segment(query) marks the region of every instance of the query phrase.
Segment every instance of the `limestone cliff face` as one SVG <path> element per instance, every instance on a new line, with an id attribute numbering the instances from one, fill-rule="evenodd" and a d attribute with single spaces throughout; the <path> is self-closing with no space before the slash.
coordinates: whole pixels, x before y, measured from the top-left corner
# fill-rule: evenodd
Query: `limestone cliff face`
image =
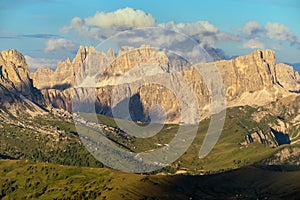
<path id="1" fill-rule="evenodd" d="M 97 112 L 112 116 L 111 105 L 113 93 L 116 89 L 119 93 L 124 93 L 131 84 L 137 85 L 141 82 L 154 82 L 156 78 L 163 80 L 170 67 L 168 57 L 162 52 L 157 51 L 153 48 L 144 45 L 143 47 L 136 49 L 129 47 L 123 47 L 119 53 L 118 58 L 113 51 L 109 50 L 106 54 L 93 51 L 86 60 L 83 58 L 87 56 L 79 57 L 80 53 L 83 49 L 81 48 L 77 54 L 70 67 L 74 69 L 74 63 L 82 66 L 77 68 L 79 73 L 74 74 L 77 77 L 72 77 L 76 82 L 69 82 L 73 87 L 74 83 L 77 86 L 81 84 L 82 80 L 88 76 L 92 76 L 97 73 L 101 74 L 97 83 L 98 88 L 96 92 L 98 97 L 96 100 L 98 106 L 96 107 Z M 140 88 L 136 91 L 129 91 L 129 96 L 135 96 L 134 105 L 136 111 L 132 114 L 134 119 L 139 120 L 147 120 L 148 116 L 146 114 L 153 103 L 162 104 L 169 112 L 178 113 L 178 104 L 174 104 L 176 99 L 171 91 L 166 91 L 162 88 L 151 85 L 152 86 Z M 59 90 L 58 88 L 42 85 L 44 84 L 48 84 L 41 80 L 41 83 L 36 83 L 37 86 L 42 89 L 42 92 L 46 101 L 54 106 L 66 109 L 70 111 L 72 110 L 72 99 L 73 95 L 82 98 L 88 98 L 91 93 L 88 89 L 78 89 L 74 91 L 71 89 Z M 45 72 L 45 69 L 40 69 L 37 71 L 31 75 L 36 82 L 47 77 L 39 74 Z M 60 64 L 55 72 L 50 71 L 51 76 L 55 78 L 57 71 L 63 71 Z M 121 77 L 127 73 L 130 74 L 129 79 L 124 79 L 119 82 Z M 66 80 L 70 80 L 70 74 L 67 73 L 60 77 L 66 77 Z M 90 66 L 96 67 L 97 70 L 89 69 Z M 148 69 L 142 70 L 143 66 Z M 181 88 L 179 84 L 177 88 Z M 72 94 L 73 91 L 77 94 Z M 151 69 L 149 72 L 149 66 Z"/>
<path id="2" fill-rule="evenodd" d="M 15 50 L 7 50 L 9 51 L 5 51 L 1 52 L 0 56 L 1 76 L 2 80 L 6 80 L 7 82 L 11 82 L 18 91 L 25 95 L 30 95 L 30 91 L 31 83 L 29 77 L 28 69 L 24 56 Z"/>
<path id="3" fill-rule="evenodd" d="M 41 89 L 49 89 L 54 87 L 55 86 L 53 78 L 54 77 L 54 73 L 51 69 L 47 68 L 38 68 L 36 72 L 30 74 L 31 77 L 33 81 L 33 85 L 34 83 L 35 87 L 37 87 Z"/>
<path id="4" fill-rule="evenodd" d="M 122 79 L 121 83 L 129 82 L 133 82 L 140 78 L 158 74 L 160 73 L 164 73 L 168 72 L 169 68 L 169 60 L 167 56 L 164 52 L 158 51 L 148 46 L 143 46 L 140 48 L 135 49 L 131 47 L 123 47 L 119 53 L 119 56 L 113 60 L 109 65 L 105 66 L 105 68 L 101 75 L 97 84 L 98 87 L 101 87 L 109 85 L 115 85 L 119 84 L 120 79 L 124 74 L 128 73 L 127 75 L 131 77 L 128 80 Z M 143 70 L 143 67 L 147 69 Z"/>
<path id="5" fill-rule="evenodd" d="M 164 53 L 147 46 L 143 46 L 137 49 L 126 47 L 120 50 L 118 57 L 111 49 L 108 53 L 99 52 L 95 52 L 93 48 L 80 48 L 73 62 L 67 61 L 60 64 L 55 72 L 49 72 L 50 76 L 54 77 L 52 83 L 46 87 L 43 81 L 44 77 L 38 74 L 46 71 L 40 70 L 32 75 L 36 86 L 44 90 L 42 91 L 47 102 L 57 107 L 72 111 L 72 97 L 76 96 L 83 99 L 87 99 L 91 93 L 90 89 L 83 88 L 73 91 L 71 88 L 74 84 L 78 86 L 85 78 L 93 76 L 99 72 L 100 76 L 93 77 L 97 79 L 96 86 L 96 112 L 112 116 L 112 102 L 117 99 L 116 94 L 132 97 L 130 105 L 134 107 L 135 112 L 131 114 L 135 120 L 147 121 L 149 118 L 149 110 L 153 105 L 158 104 L 166 109 L 168 122 L 180 122 L 180 111 L 178 95 L 184 95 L 185 93 L 175 95 L 173 91 L 158 84 L 148 84 L 151 83 L 161 83 L 165 82 L 173 86 L 177 91 L 187 91 L 189 88 L 180 81 L 180 77 L 183 77 L 193 90 L 196 96 L 201 112 L 205 114 L 209 112 L 209 107 L 211 99 L 209 90 L 207 84 L 204 79 L 207 74 L 201 74 L 197 68 L 199 66 L 187 66 L 189 63 L 182 61 L 175 61 L 171 59 Z M 275 64 L 275 56 L 273 51 L 269 50 L 255 50 L 250 54 L 245 56 L 241 56 L 231 60 L 223 60 L 212 63 L 202 64 L 204 68 L 212 65 L 216 66 L 223 80 L 228 106 L 251 105 L 262 105 L 289 95 L 291 91 L 299 91 L 299 76 L 291 67 L 281 64 Z M 61 88 L 55 88 L 54 85 L 68 85 L 69 89 Z M 94 55 L 93 59 L 86 58 L 88 51 Z M 127 88 L 134 88 L 139 85 L 144 85 L 133 91 Z M 191 102 L 182 102 L 187 105 Z M 179 63 L 182 66 L 174 66 Z"/>
<path id="6" fill-rule="evenodd" d="M 102 75 L 95 78 L 99 79 L 98 84 L 99 87 L 109 85 L 117 85 L 120 77 L 130 71 L 135 74 L 129 74 L 133 77 L 143 77 L 153 75 L 160 73 L 165 73 L 171 70 L 176 71 L 182 71 L 183 69 L 187 69 L 187 61 L 177 58 L 175 58 L 170 61 L 165 53 L 161 51 L 157 51 L 153 48 L 148 46 L 142 46 L 136 49 L 132 47 L 121 47 L 118 57 L 112 49 L 109 49 L 108 52 L 98 52 L 92 46 L 88 47 L 79 46 L 80 47 L 75 57 L 71 62 L 70 59 L 62 62 L 58 62 L 57 68 L 54 72 L 50 69 L 40 68 L 35 72 L 31 73 L 31 77 L 33 80 L 34 86 L 40 89 L 56 89 L 63 90 L 75 85 L 79 85 L 89 76 L 93 77 L 96 73 Z M 136 67 L 140 67 L 141 65 L 154 68 L 150 71 L 144 71 L 140 68 L 133 72 L 131 70 Z M 135 80 L 130 79 L 130 82 L 134 82 Z"/>
<path id="7" fill-rule="evenodd" d="M 74 84 L 74 73 L 76 72 L 77 77 L 78 76 L 83 76 L 83 65 L 82 67 L 83 62 L 89 54 L 95 51 L 93 47 L 86 47 L 80 46 L 80 47 L 75 57 L 72 62 L 68 59 L 64 61 L 60 62 L 57 63 L 57 69 L 53 72 L 52 70 L 43 68 L 39 68 L 36 72 L 32 73 L 31 72 L 31 77 L 33 80 L 34 86 L 38 88 L 39 89 L 51 89 L 49 88 L 62 90 L 73 86 Z"/>
<path id="8" fill-rule="evenodd" d="M 276 67 L 276 71 L 277 79 L 278 83 L 288 90 L 291 91 L 300 91 L 300 76 L 298 72 L 293 69 L 294 68 L 285 64 L 277 64 Z"/>
<path id="9" fill-rule="evenodd" d="M 273 51 L 269 50 L 255 50 L 250 54 L 245 56 L 241 56 L 236 58 L 232 60 L 224 61 L 219 61 L 215 63 L 217 66 L 223 78 L 226 90 L 226 94 L 228 101 L 229 106 L 246 105 L 263 105 L 271 101 L 281 98 L 288 94 L 287 84 L 279 84 L 278 78 L 278 74 L 277 69 L 275 63 L 275 56 Z"/>
<path id="10" fill-rule="evenodd" d="M 37 89 L 33 87 L 32 81 L 29 76 L 29 70 L 25 60 L 24 56 L 15 50 L 8 50 L 0 53 L 0 84 L 1 88 L 0 91 L 1 93 L 0 98 L 3 98 L 1 102 L 6 102 L 4 99 L 8 100 L 13 101 L 13 98 L 8 98 L 13 94 L 17 96 L 23 95 L 26 98 L 31 100 L 35 102 L 42 102 L 42 96 Z"/>
<path id="11" fill-rule="evenodd" d="M 229 61 L 225 60 L 219 61 L 215 63 L 217 66 L 223 78 L 226 89 L 226 94 L 229 100 L 231 100 L 238 96 L 240 96 L 246 92 L 253 92 L 267 88 L 273 87 L 276 83 L 275 62 L 274 52 L 269 50 L 261 51 L 257 50 L 246 56 L 241 56 Z"/>
<path id="12" fill-rule="evenodd" d="M 6 122 L 10 123 L 12 114 L 18 119 L 25 118 L 36 115 L 45 113 L 45 110 L 42 109 L 40 105 L 44 104 L 45 102 L 41 93 L 37 88 L 33 87 L 32 81 L 29 77 L 29 71 L 24 56 L 15 50 L 8 50 L 0 53 L 0 120 Z"/>

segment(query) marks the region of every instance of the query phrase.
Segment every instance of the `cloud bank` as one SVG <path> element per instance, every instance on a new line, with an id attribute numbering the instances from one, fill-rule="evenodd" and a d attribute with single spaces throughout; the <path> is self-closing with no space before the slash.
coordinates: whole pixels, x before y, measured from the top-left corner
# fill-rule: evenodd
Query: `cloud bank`
<path id="1" fill-rule="evenodd" d="M 63 38 L 60 38 L 56 39 L 49 39 L 46 43 L 45 52 L 57 51 L 64 50 L 75 50 L 77 47 L 76 43 L 70 40 L 68 40 Z"/>
<path id="2" fill-rule="evenodd" d="M 48 68 L 55 69 L 58 61 L 60 60 L 56 59 L 40 58 L 35 58 L 28 55 L 25 55 L 25 58 L 30 70 L 33 71 L 35 71 L 37 68 L 42 67 Z"/>
<path id="3" fill-rule="evenodd" d="M 84 18 L 74 17 L 69 24 L 61 29 L 61 33 L 72 33 L 85 39 L 88 38 L 100 42 L 118 33 L 134 29 L 140 29 L 148 27 L 157 27 L 182 33 L 193 39 L 204 47 L 213 48 L 218 48 L 218 42 L 234 42 L 238 44 L 239 48 L 252 49 L 258 49 L 269 48 L 278 50 L 282 49 L 283 43 L 288 43 L 292 46 L 293 45 L 300 49 L 300 38 L 286 25 L 276 22 L 268 22 L 265 24 L 261 24 L 256 21 L 249 21 L 241 27 L 235 27 L 236 32 L 225 32 L 221 30 L 215 25 L 208 21 L 200 20 L 195 22 L 183 23 L 177 23 L 173 21 L 169 21 L 162 23 L 158 23 L 152 15 L 140 10 L 127 7 L 110 12 L 97 11 L 94 15 L 88 16 Z M 124 34 L 122 39 L 126 42 L 138 44 L 148 42 L 144 39 L 153 40 L 159 46 L 171 40 L 179 40 L 171 35 L 144 35 L 137 31 L 136 37 L 130 37 L 130 41 L 126 40 L 126 33 Z M 67 48 L 72 48 L 74 44 L 65 42 L 60 42 L 56 41 L 56 45 L 58 49 Z M 51 51 L 56 49 L 52 43 L 48 44 L 47 45 L 46 51 Z M 183 41 L 181 45 L 185 45 Z M 65 45 L 60 44 L 65 43 Z"/>
<path id="4" fill-rule="evenodd" d="M 219 41 L 239 41 L 240 39 L 239 37 L 232 35 L 228 33 L 221 32 L 216 26 L 207 21 L 200 21 L 192 23 L 181 23 L 175 24 L 175 21 L 171 21 L 167 23 L 158 24 L 158 26 L 164 28 L 174 30 L 185 34 L 197 40 L 203 45 L 205 46 L 214 47 L 216 42 Z"/>
<path id="5" fill-rule="evenodd" d="M 250 39 L 250 40 L 243 44 L 243 48 L 258 49 L 264 49 L 265 47 L 264 43 L 263 43 L 257 39 Z"/>
<path id="6" fill-rule="evenodd" d="M 253 21 L 251 21 L 246 23 L 244 27 L 239 30 L 245 35 L 240 36 L 250 40 L 248 42 L 243 45 L 251 47 L 253 45 L 250 45 L 251 43 L 254 44 L 254 43 L 258 44 L 257 38 L 264 39 L 266 39 L 278 41 L 288 41 L 291 45 L 295 45 L 295 44 L 300 46 L 300 38 L 295 35 L 286 25 L 275 22 L 269 22 L 267 23 L 263 26 L 259 24 L 260 23 Z M 257 46 L 261 46 L 263 45 L 259 45 Z"/>
<path id="7" fill-rule="evenodd" d="M 88 37 L 97 40 L 103 40 L 121 31 L 128 30 L 135 28 L 155 27 L 159 27 L 176 31 L 186 34 L 198 41 L 203 45 L 213 47 L 217 41 L 239 41 L 239 37 L 231 34 L 222 32 L 214 25 L 207 21 L 200 21 L 192 23 L 176 23 L 172 21 L 165 23 L 157 24 L 155 18 L 150 14 L 144 12 L 144 11 L 131 8 L 125 8 L 123 9 L 119 9 L 113 12 L 98 12 L 93 16 L 85 18 L 74 17 L 71 21 L 69 25 L 62 28 L 61 30 L 63 33 L 74 32 L 82 36 Z"/>
<path id="8" fill-rule="evenodd" d="M 84 21 L 87 26 L 94 26 L 106 28 L 117 27 L 137 28 L 140 27 L 150 27 L 155 26 L 156 22 L 152 15 L 144 12 L 145 11 L 129 8 L 128 7 L 123 9 L 119 9 L 113 12 L 101 12 L 97 11 L 95 15 L 90 17 L 87 17 Z"/>

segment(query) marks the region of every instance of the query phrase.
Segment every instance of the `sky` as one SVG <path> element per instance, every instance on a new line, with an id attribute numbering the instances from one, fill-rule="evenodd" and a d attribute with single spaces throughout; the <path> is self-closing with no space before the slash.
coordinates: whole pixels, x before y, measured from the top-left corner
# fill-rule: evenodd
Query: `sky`
<path id="1" fill-rule="evenodd" d="M 247 54 L 256 49 L 271 49 L 276 52 L 276 62 L 300 63 L 300 0 L 212 0 L 208 1 L 192 0 L 112 0 L 108 1 L 104 0 L 25 0 L 0 0 L 0 51 L 8 49 L 16 49 L 25 55 L 29 66 L 33 69 L 41 66 L 54 68 L 57 61 L 69 58 L 73 58 L 79 46 L 96 45 L 113 35 L 125 30 L 148 27 L 159 27 L 181 32 L 193 38 L 203 46 L 219 49 L 228 57 Z"/>

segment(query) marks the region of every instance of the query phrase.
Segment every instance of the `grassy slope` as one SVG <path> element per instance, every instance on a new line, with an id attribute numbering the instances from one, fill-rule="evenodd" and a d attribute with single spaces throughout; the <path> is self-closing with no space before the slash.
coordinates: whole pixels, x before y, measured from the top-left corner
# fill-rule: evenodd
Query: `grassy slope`
<path id="1" fill-rule="evenodd" d="M 251 120 L 251 114 L 256 110 L 250 107 L 242 107 L 240 108 L 232 108 L 227 110 L 226 124 L 217 144 L 209 155 L 203 159 L 198 158 L 200 148 L 209 124 L 209 120 L 205 120 L 200 123 L 198 131 L 193 143 L 184 155 L 183 155 L 171 166 L 162 171 L 174 172 L 180 169 L 187 169 L 191 174 L 208 173 L 214 173 L 228 170 L 250 165 L 270 156 L 286 146 L 282 146 L 274 149 L 264 147 L 262 144 L 256 143 L 251 144 L 246 147 L 241 146 L 240 143 L 244 141 L 244 136 L 248 133 L 252 133 L 256 128 L 265 129 L 265 124 L 275 119 L 268 117 L 264 123 L 258 124 Z M 28 159 L 38 161 L 70 165 L 87 166 L 102 166 L 99 162 L 94 159 L 74 135 L 76 132 L 75 125 L 57 118 L 46 117 L 34 119 L 36 123 L 44 127 L 48 126 L 63 131 L 62 137 L 57 142 L 57 138 L 51 138 L 51 135 L 37 134 L 30 130 L 26 130 L 12 125 L 2 124 L 0 131 L 0 153 L 1 155 L 17 159 Z M 157 143 L 166 144 L 174 137 L 178 129 L 178 125 L 165 125 L 164 129 L 156 135 L 150 138 L 145 139 L 141 138 L 132 138 L 129 140 L 119 137 L 113 134 L 109 134 L 109 137 L 120 144 L 131 148 L 133 152 L 140 152 L 152 149 L 158 148 Z M 113 119 L 102 115 L 98 115 L 99 121 L 113 127 L 117 127 Z"/>
<path id="2" fill-rule="evenodd" d="M 227 110 L 228 113 L 222 133 L 216 145 L 213 149 L 208 156 L 203 159 L 198 158 L 199 151 L 207 129 L 209 121 L 202 122 L 202 126 L 200 126 L 198 134 L 195 139 L 193 143 L 184 156 L 179 159 L 181 162 L 181 166 L 187 168 L 199 170 L 218 172 L 218 171 L 222 171 L 252 164 L 259 161 L 277 151 L 279 150 L 277 149 L 266 148 L 263 144 L 255 143 L 251 144 L 246 147 L 239 144 L 244 142 L 244 136 L 248 133 L 252 131 L 248 131 L 258 125 L 251 122 L 246 121 L 251 117 L 247 116 L 252 112 L 250 108 L 245 107 L 246 111 L 240 111 L 239 113 L 240 117 L 228 117 L 237 113 L 237 108 Z M 240 124 L 247 124 L 248 128 L 246 129 Z"/>
<path id="3" fill-rule="evenodd" d="M 93 157 L 85 148 L 81 143 L 79 138 L 74 135 L 74 125 L 64 121 L 47 116 L 43 118 L 37 118 L 35 123 L 33 121 L 33 127 L 36 126 L 35 130 L 28 129 L 6 123 L 0 122 L 0 153 L 1 155 L 16 159 L 29 159 L 35 161 L 49 162 L 68 165 L 87 166 L 100 167 L 103 165 Z M 51 133 L 52 129 L 63 130 L 58 134 L 47 134 L 38 132 L 40 127 L 38 126 L 49 127 L 48 133 Z"/>
<path id="4" fill-rule="evenodd" d="M 249 107 L 228 109 L 224 130 L 217 144 L 211 153 L 205 159 L 199 159 L 198 154 L 210 120 L 201 121 L 195 140 L 186 153 L 170 166 L 163 171 L 174 171 L 187 168 L 191 174 L 218 172 L 241 168 L 237 170 L 208 176 L 188 176 L 142 175 L 122 173 L 105 168 L 101 169 L 59 165 L 47 163 L 34 163 L 17 160 L 13 161 L 5 160 L 0 161 L 0 194 L 7 199 L 19 199 L 23 197 L 46 199 L 82 199 L 86 198 L 111 199 L 149 199 L 153 198 L 164 199 L 187 199 L 191 197 L 195 199 L 203 198 L 216 199 L 253 199 L 267 197 L 275 199 L 281 198 L 294 199 L 299 195 L 300 188 L 299 184 L 300 176 L 299 171 L 287 172 L 278 172 L 250 166 L 252 164 L 272 155 L 286 146 L 273 149 L 267 148 L 260 144 L 256 143 L 251 144 L 243 148 L 239 143 L 243 142 L 243 137 L 257 128 L 263 130 L 268 122 L 274 120 L 271 116 L 262 123 L 258 124 L 250 120 L 251 113 L 256 110 Z M 73 124 L 54 118 L 38 118 L 35 123 L 45 126 L 56 127 L 64 132 L 61 136 L 68 137 L 57 142 L 55 138 L 2 123 L 0 138 L 0 158 L 24 158 L 39 161 L 47 161 L 57 163 L 82 166 L 98 166 L 92 156 L 83 148 L 75 134 L 76 130 Z M 156 148 L 158 143 L 168 143 L 176 133 L 179 125 L 165 125 L 164 129 L 158 134 L 148 139 L 133 138 L 130 145 L 127 140 L 122 140 L 113 134 L 109 136 L 127 146 L 136 146 L 132 150 L 138 152 Z M 102 123 L 115 127 L 113 119 L 99 115 Z M 251 167 L 239 168 L 247 165 Z"/>
<path id="5" fill-rule="evenodd" d="M 199 151 L 209 125 L 210 120 L 209 119 L 202 121 L 199 125 L 198 132 L 192 144 L 184 155 L 183 155 L 169 168 L 166 170 L 173 172 L 181 168 L 186 169 L 192 174 L 207 173 L 213 173 L 225 171 L 253 164 L 277 152 L 281 149 L 285 148 L 290 145 L 284 145 L 277 148 L 267 148 L 263 145 L 255 142 L 246 147 L 239 144 L 244 142 L 244 136 L 247 134 L 252 133 L 256 130 L 259 130 L 269 131 L 268 123 L 273 121 L 277 117 L 270 116 L 266 117 L 262 123 L 257 123 L 250 119 L 252 114 L 257 109 L 246 106 L 245 107 L 231 108 L 227 110 L 227 115 L 223 131 L 216 145 L 209 155 L 203 159 L 198 159 Z M 132 138 L 133 144 L 121 140 L 116 137 L 114 139 L 119 141 L 122 144 L 126 146 L 135 146 L 134 152 L 140 152 L 158 148 L 157 144 L 167 144 L 173 139 L 178 129 L 178 125 L 165 125 L 161 132 L 150 138 L 142 139 L 144 138 Z M 118 127 L 115 124 L 113 119 L 98 114 L 99 121 L 107 123 L 114 127 Z"/>
<path id="6" fill-rule="evenodd" d="M 187 199 L 191 197 L 194 199 L 252 199 L 260 198 L 277 199 L 296 199 L 300 194 L 300 171 L 284 172 L 268 170 L 258 167 L 249 167 L 214 175 L 198 176 L 177 175 L 175 176 L 153 175 L 140 175 L 123 173 L 108 169 L 64 166 L 46 163 L 31 163 L 27 161 L 20 161 L 0 160 L 0 194 L 3 199 L 30 199 L 34 198 L 43 199 L 83 199 L 87 198 L 92 199 L 129 199 Z"/>

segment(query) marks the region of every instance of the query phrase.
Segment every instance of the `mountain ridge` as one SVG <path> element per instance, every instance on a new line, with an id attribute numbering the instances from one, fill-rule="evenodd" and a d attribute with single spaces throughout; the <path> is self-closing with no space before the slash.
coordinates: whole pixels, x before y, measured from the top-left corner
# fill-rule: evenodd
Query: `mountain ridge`
<path id="1" fill-rule="evenodd" d="M 225 89 L 229 103 L 225 118 L 225 124 L 219 140 L 211 154 L 205 159 L 199 159 L 198 152 L 203 141 L 206 129 L 209 125 L 211 119 L 207 114 L 200 125 L 199 131 L 188 152 L 172 165 L 172 169 L 181 170 L 185 168 L 196 173 L 210 170 L 215 173 L 223 170 L 235 168 L 265 159 L 265 163 L 278 163 L 291 162 L 295 156 L 299 156 L 298 148 L 299 144 L 299 105 L 300 95 L 290 90 L 298 75 L 285 65 L 279 67 L 283 69 L 279 77 L 276 69 L 273 51 L 267 50 L 265 51 L 255 51 L 251 54 L 228 61 L 216 61 L 215 65 L 224 79 Z M 29 92 L 36 90 L 28 75 L 28 66 L 18 52 L 7 53 L 11 58 L 4 56 L 1 73 L 10 68 L 16 75 L 20 69 L 25 75 L 21 77 L 30 89 L 27 93 L 22 92 L 22 87 L 16 87 L 11 80 L 20 80 L 20 75 L 13 78 L 7 75 L 3 76 L 2 86 L 15 101 L 0 106 L 1 146 L 1 155 L 8 156 L 16 159 L 25 158 L 69 164 L 82 164 L 86 159 L 82 157 L 88 154 L 79 140 L 71 113 L 61 108 L 72 108 L 73 91 L 80 97 L 89 97 L 91 91 L 85 88 L 49 89 L 41 89 L 43 100 L 42 104 L 35 103 L 35 93 Z M 133 49 L 123 54 L 110 63 L 111 66 L 99 81 L 114 83 L 96 88 L 97 99 L 96 112 L 111 116 L 110 104 L 113 91 L 126 92 L 129 86 L 133 86 L 144 81 L 152 83 L 158 80 L 171 83 L 177 89 L 186 90 L 180 81 L 179 77 L 183 77 L 191 86 L 196 94 L 200 104 L 204 107 L 210 103 L 209 91 L 196 67 L 192 65 L 174 72 L 170 72 L 170 63 L 163 54 L 148 47 L 142 49 Z M 100 126 L 104 128 L 108 137 L 117 145 L 124 147 L 134 152 L 146 151 L 168 143 L 182 124 L 179 120 L 180 107 L 175 94 L 161 86 L 153 84 L 149 84 L 129 93 L 133 107 L 131 117 L 140 124 L 151 121 L 147 115 L 152 103 L 162 105 L 169 115 L 166 122 L 165 127 L 161 133 L 147 141 L 134 137 L 114 124 L 114 119 L 98 115 L 104 122 Z M 140 77 L 141 72 L 133 73 L 132 80 L 119 83 L 117 79 L 134 69 L 149 64 L 155 62 L 159 64 L 159 73 L 148 74 L 144 77 Z M 81 49 L 75 62 L 68 60 L 60 66 L 64 67 L 73 66 L 72 62 L 83 71 L 79 76 L 78 83 L 90 72 L 85 70 L 90 66 L 79 64 L 86 59 L 87 50 Z M 76 160 L 61 158 L 55 154 L 55 159 L 51 158 L 51 152 L 56 152 L 60 154 Z M 45 116 L 40 116 L 42 112 L 36 109 L 33 105 L 45 107 Z M 97 127 L 84 119 L 82 125 Z M 27 148 L 26 142 L 34 144 L 33 151 Z M 206 69 L 213 63 L 203 63 L 200 67 Z M 218 160 L 220 151 L 225 154 L 223 158 Z M 70 81 L 72 74 L 62 81 Z M 194 118 L 190 113 L 184 113 L 189 117 Z M 69 144 L 73 148 L 65 151 Z M 44 148 L 44 143 L 51 149 Z M 126 67 L 122 68 L 124 63 L 128 63 Z M 69 74 L 65 71 L 58 74 Z M 112 50 L 109 54 L 114 58 Z M 184 102 L 190 106 L 192 102 Z M 257 150 L 262 154 L 254 154 Z M 19 55 L 20 59 L 12 58 Z M 96 164 L 94 159 L 89 162 Z M 88 115 L 88 110 L 82 110 Z M 33 112 L 28 114 L 27 109 Z M 149 60 L 148 55 L 153 55 Z M 101 61 L 106 61 L 103 56 Z M 141 55 L 138 59 L 135 55 Z M 232 155 L 233 151 L 237 155 Z M 74 159 L 79 156 L 79 160 Z M 98 162 L 97 166 L 101 166 Z"/>
<path id="2" fill-rule="evenodd" d="M 175 77 L 183 76 L 193 88 L 198 98 L 199 105 L 204 108 L 203 113 L 208 114 L 209 110 L 210 97 L 208 89 L 202 77 L 193 66 L 189 66 L 188 62 L 173 62 L 162 52 L 157 51 L 149 47 L 145 46 L 136 49 L 132 48 L 123 49 L 122 55 L 117 56 L 111 49 L 107 53 L 101 52 L 96 52 L 93 47 L 80 47 L 78 52 L 73 61 L 67 60 L 59 65 L 55 72 L 51 72 L 49 76 L 59 76 L 63 81 L 59 84 L 61 87 L 44 86 L 52 81 L 44 81 L 43 70 L 30 74 L 36 87 L 41 89 L 47 103 L 57 107 L 72 111 L 72 95 L 80 96 L 89 92 L 82 90 L 76 90 L 77 94 L 73 94 L 71 89 L 74 84 L 79 85 L 86 77 L 98 71 L 88 71 L 89 64 L 84 63 L 84 59 L 86 59 L 89 52 L 96 57 L 97 66 L 95 70 L 102 71 L 101 77 L 97 83 L 97 95 L 103 97 L 97 99 L 98 109 L 96 109 L 99 113 L 111 116 L 112 91 L 117 88 L 122 92 L 125 88 L 147 82 L 154 83 L 158 80 L 166 80 L 170 74 L 169 70 L 172 66 L 176 71 L 171 75 Z M 271 50 L 254 50 L 251 54 L 240 56 L 231 60 L 221 60 L 211 63 L 204 63 L 202 67 L 216 66 L 224 81 L 226 95 L 229 107 L 233 107 L 243 105 L 263 105 L 267 103 L 291 94 L 296 91 L 300 90 L 300 75 L 288 65 L 275 63 L 275 53 Z M 138 120 L 147 122 L 149 109 L 153 103 L 160 103 L 169 110 L 168 115 L 175 115 L 179 110 L 175 98 L 167 91 L 153 85 L 148 88 L 150 92 L 145 92 L 145 89 L 140 88 L 137 92 L 133 92 L 130 96 L 139 95 L 137 107 L 144 107 L 144 113 L 136 113 L 139 117 L 133 117 Z M 170 95 L 162 103 L 158 94 L 153 99 L 153 92 L 159 90 Z M 152 63 L 152 70 L 151 74 L 143 74 L 141 67 L 137 67 L 134 71 L 135 66 L 146 66 Z M 128 82 L 119 82 L 124 75 L 133 71 Z M 179 115 L 168 119 L 169 122 L 179 123 Z M 180 90 L 183 86 L 174 82 L 175 87 Z M 77 73 L 72 82 L 72 77 L 77 69 Z M 66 69 L 65 73 L 62 69 Z M 144 91 L 141 96 L 141 91 Z"/>
<path id="3" fill-rule="evenodd" d="M 209 90 L 203 78 L 196 66 L 190 65 L 187 61 L 177 60 L 171 60 L 166 54 L 148 46 L 142 46 L 138 48 L 127 47 L 122 49 L 118 55 L 111 49 L 107 52 L 97 52 L 94 47 L 81 47 L 73 60 L 68 59 L 59 63 L 55 72 L 49 69 L 41 68 L 35 72 L 30 73 L 24 56 L 15 50 L 3 51 L 0 56 L 2 96 L 6 93 L 8 98 L 8 93 L 20 95 L 36 104 L 45 104 L 72 112 L 72 96 L 87 97 L 90 92 L 85 88 L 73 90 L 74 85 L 79 85 L 88 77 L 100 71 L 101 76 L 96 83 L 97 87 L 96 95 L 101 98 L 96 99 L 96 111 L 101 114 L 112 116 L 112 101 L 113 91 L 125 92 L 126 88 L 145 83 L 152 83 L 130 92 L 130 97 L 136 98 L 133 106 L 142 108 L 131 113 L 136 121 L 149 121 L 149 110 L 153 104 L 161 104 L 168 113 L 167 123 L 180 123 L 180 111 L 178 101 L 171 91 L 155 84 L 156 80 L 162 82 L 173 77 L 170 83 L 176 90 L 189 90 L 179 81 L 181 76 L 188 82 L 195 93 L 203 114 L 202 119 L 209 115 L 211 98 Z M 243 105 L 260 106 L 289 95 L 296 95 L 300 88 L 300 77 L 298 72 L 294 71 L 292 67 L 285 64 L 275 64 L 275 53 L 271 50 L 255 50 L 250 54 L 230 60 L 221 60 L 211 63 L 203 63 L 199 66 L 205 69 L 214 64 L 223 79 L 228 107 L 234 107 Z M 152 72 L 142 70 L 142 66 L 151 67 Z M 121 78 L 130 73 L 127 81 Z M 96 59 L 89 59 L 91 54 Z M 96 65 L 95 70 L 90 66 Z"/>

